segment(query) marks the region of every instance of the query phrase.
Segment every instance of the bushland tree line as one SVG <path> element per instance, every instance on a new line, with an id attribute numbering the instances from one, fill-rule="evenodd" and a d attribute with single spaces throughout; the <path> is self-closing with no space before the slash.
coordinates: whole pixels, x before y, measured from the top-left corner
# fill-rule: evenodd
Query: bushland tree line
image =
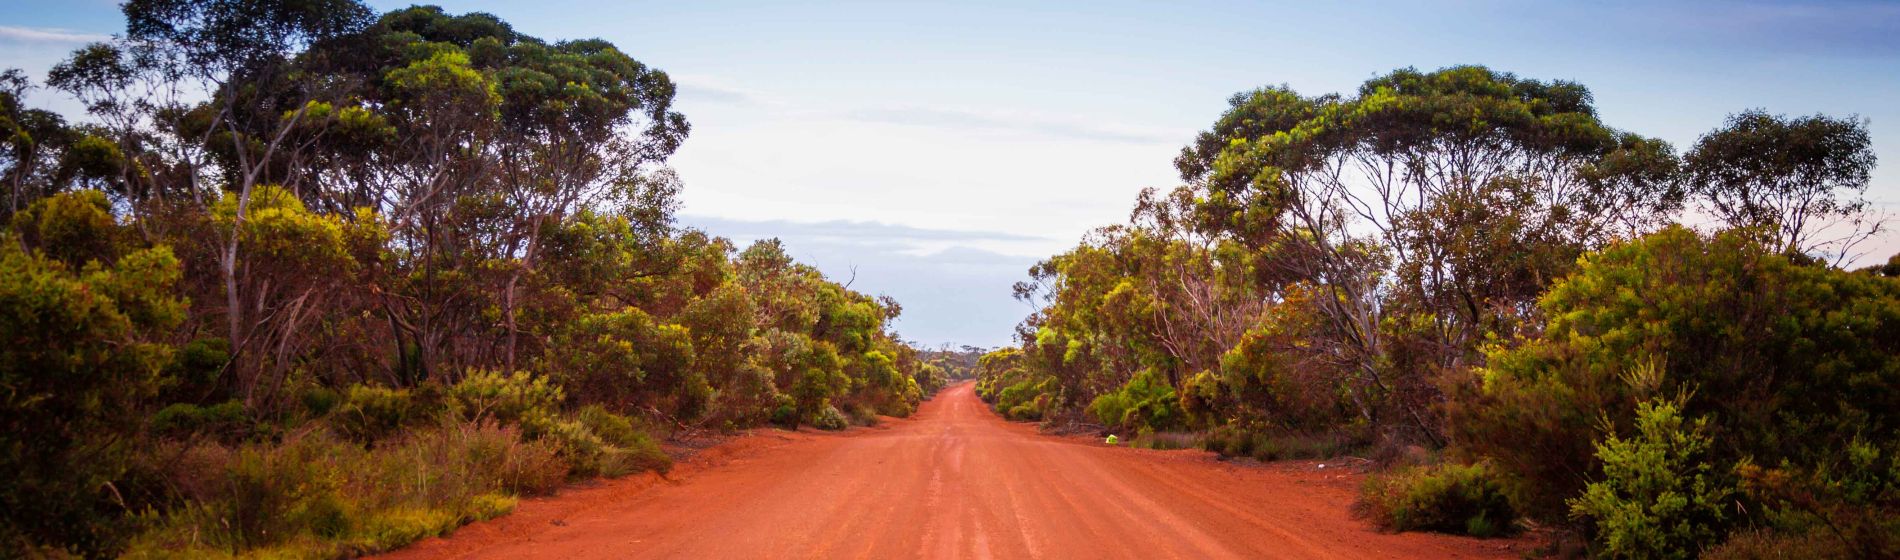
<path id="1" fill-rule="evenodd" d="M 1389 470 L 1369 484 L 1362 509 L 1389 528 L 1497 534 L 1531 523 L 1566 528 L 1602 556 L 1892 555 L 1900 544 L 1900 418 L 1900 286 L 1892 264 L 1856 271 L 1842 269 L 1884 224 L 1864 195 L 1875 162 L 1865 120 L 1741 111 L 1684 150 L 1601 122 L 1585 86 L 1465 66 L 1430 71 L 1400 70 L 1366 81 L 1356 93 L 1309 96 L 1281 86 L 1244 92 L 1174 160 L 1184 185 L 1142 193 L 1127 223 L 1094 230 L 1076 248 L 1035 265 L 1016 293 L 1040 308 L 1018 327 L 1019 344 L 982 357 L 978 391 L 1010 418 L 1096 424 L 1141 435 L 1196 430 L 1210 450 L 1262 458 L 1369 454 Z"/>
<path id="2" fill-rule="evenodd" d="M 0 175 L 6 191 L 0 250 L 0 472 L 0 547 L 35 555 L 267 553 L 327 557 L 384 549 L 507 510 L 516 494 L 548 492 L 566 479 L 665 467 L 653 435 L 675 437 L 775 423 L 836 428 L 909 412 L 947 377 L 889 330 L 898 302 L 855 292 L 792 260 L 776 239 L 745 246 L 672 224 L 680 182 L 665 164 L 690 131 L 669 77 L 600 40 L 548 41 L 521 34 L 495 16 L 418 6 L 379 14 L 355 0 L 139 0 L 125 3 L 126 31 L 110 41 L 86 46 L 52 69 L 44 84 L 83 101 L 88 117 L 77 122 L 21 102 L 34 80 L 14 70 L 0 78 Z"/>

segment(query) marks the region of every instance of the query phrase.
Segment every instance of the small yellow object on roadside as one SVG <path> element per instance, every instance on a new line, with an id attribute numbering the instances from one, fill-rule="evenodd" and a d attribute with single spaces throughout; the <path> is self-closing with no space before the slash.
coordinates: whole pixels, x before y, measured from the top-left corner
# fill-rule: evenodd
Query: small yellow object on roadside
<path id="1" fill-rule="evenodd" d="M 1118 439 L 1115 435 L 1111 434 L 1107 436 L 1105 442 L 1109 445 L 1117 445 Z"/>

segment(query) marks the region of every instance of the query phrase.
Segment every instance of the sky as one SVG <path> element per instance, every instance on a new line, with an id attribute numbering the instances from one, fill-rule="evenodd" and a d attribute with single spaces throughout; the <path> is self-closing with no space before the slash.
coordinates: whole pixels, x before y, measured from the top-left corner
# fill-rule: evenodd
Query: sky
<path id="1" fill-rule="evenodd" d="M 1212 125 L 1232 93 L 1281 83 L 1305 94 L 1352 91 L 1368 78 L 1399 68 L 1481 64 L 1529 78 L 1572 80 L 1591 88 L 1604 122 L 1685 148 L 1732 113 L 1754 108 L 1790 115 L 1819 113 L 1866 118 L 1880 162 L 1868 195 L 1881 209 L 1900 210 L 1900 1 L 1524 2 L 1520 1 L 1374 2 L 776 2 L 580 0 L 438 1 L 450 13 L 481 11 L 497 15 L 522 32 L 549 40 L 603 38 L 681 84 L 676 104 L 694 129 L 671 163 L 685 182 L 681 223 L 743 242 L 778 236 L 795 256 L 860 291 L 893 296 L 905 306 L 898 334 L 923 344 L 1004 345 L 1030 308 L 1009 295 L 1034 262 L 1073 246 L 1089 229 L 1124 221 L 1140 189 L 1178 184 L 1171 160 L 1196 132 Z M 75 47 L 123 30 L 115 2 L 106 0 L 6 0 L 0 4 L 0 59 L 37 77 Z M 36 104 L 76 113 L 74 103 L 42 91 Z M 1900 249 L 1890 237 L 1869 250 L 1880 259 Z M 383 11 L 413 3 L 372 0 Z"/>

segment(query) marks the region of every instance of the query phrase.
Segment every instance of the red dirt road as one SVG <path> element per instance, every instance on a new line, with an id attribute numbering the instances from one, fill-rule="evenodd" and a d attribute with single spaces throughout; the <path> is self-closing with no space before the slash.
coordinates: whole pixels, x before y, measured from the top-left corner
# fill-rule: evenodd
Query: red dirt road
<path id="1" fill-rule="evenodd" d="M 1098 441 L 1040 435 L 1030 426 L 1002 421 L 975 397 L 970 384 L 948 388 L 911 418 L 837 435 L 763 432 L 724 443 L 681 464 L 666 481 L 650 474 L 568 492 L 553 498 L 524 501 L 514 514 L 394 553 L 387 558 L 1513 558 L 1531 544 L 1523 540 L 1482 540 L 1431 534 L 1381 534 L 1348 514 L 1359 477 L 1308 463 L 1250 466 L 1221 462 L 1202 451 L 1152 451 L 1104 446 Z"/>

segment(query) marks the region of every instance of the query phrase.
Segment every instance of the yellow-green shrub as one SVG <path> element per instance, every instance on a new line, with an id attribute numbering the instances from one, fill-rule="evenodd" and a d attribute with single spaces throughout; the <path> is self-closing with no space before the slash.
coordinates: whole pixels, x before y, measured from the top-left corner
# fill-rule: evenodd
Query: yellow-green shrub
<path id="1" fill-rule="evenodd" d="M 606 461 L 613 463 L 603 468 L 603 473 L 612 476 L 648 470 L 665 471 L 671 467 L 671 458 L 662 451 L 658 443 L 652 436 L 634 426 L 630 419 L 607 411 L 600 406 L 587 406 L 575 416 L 580 423 L 611 446 Z"/>
<path id="2" fill-rule="evenodd" d="M 1105 425 L 1118 428 L 1160 430 L 1177 429 L 1185 426 L 1186 416 L 1182 410 L 1176 392 L 1161 375 L 1151 369 L 1145 369 L 1135 375 L 1118 390 L 1098 396 L 1088 407 L 1089 412 Z"/>
<path id="3" fill-rule="evenodd" d="M 133 544 L 132 557 L 204 557 L 239 551 L 297 558 L 330 558 L 391 549 L 424 537 L 442 534 L 462 524 L 501 515 L 514 508 L 513 494 L 547 494 L 567 480 L 569 469 L 552 442 L 524 440 L 515 429 L 488 424 L 459 424 L 413 430 L 367 447 L 317 431 L 294 434 L 280 443 L 255 443 L 229 447 L 212 442 L 164 446 L 167 483 L 178 491 L 176 506 L 147 516 L 150 529 Z"/>
<path id="4" fill-rule="evenodd" d="M 1572 514 L 1593 524 L 1597 538 L 1597 554 L 1609 558 L 1690 558 L 1722 539 L 1730 519 L 1727 510 L 1736 491 L 1725 475 L 1704 461 L 1712 441 L 1706 434 L 1706 420 L 1685 423 L 1677 403 L 1652 400 L 1638 405 L 1636 414 L 1637 434 L 1627 439 L 1612 434 L 1596 446 L 1598 459 L 1602 462 L 1603 479 L 1589 484 L 1582 496 L 1570 501 Z"/>
<path id="5" fill-rule="evenodd" d="M 403 429 L 441 421 L 443 415 L 448 409 L 440 386 L 429 384 L 415 389 L 395 389 L 363 385 L 352 386 L 345 395 L 344 400 L 332 413 L 332 423 L 341 433 L 359 441 L 372 442 L 397 433 Z"/>
<path id="6" fill-rule="evenodd" d="M 509 374 L 480 370 L 470 372 L 460 381 L 449 387 L 447 392 L 459 416 L 465 420 L 477 422 L 493 421 L 505 424 L 519 424 L 524 417 L 553 415 L 565 397 L 562 388 L 549 382 L 546 378 L 519 371 Z"/>

